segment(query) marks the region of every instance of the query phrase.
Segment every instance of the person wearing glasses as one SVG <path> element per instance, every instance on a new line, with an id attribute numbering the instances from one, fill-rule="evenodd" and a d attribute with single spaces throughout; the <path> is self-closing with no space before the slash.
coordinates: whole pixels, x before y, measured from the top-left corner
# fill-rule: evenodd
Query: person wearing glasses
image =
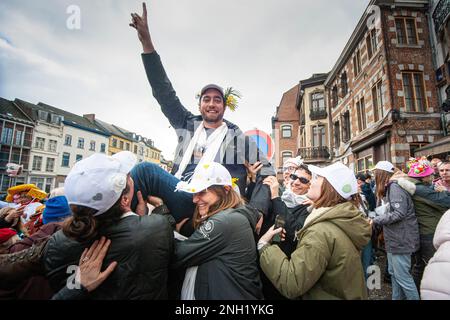
<path id="1" fill-rule="evenodd" d="M 297 246 L 297 239 L 296 234 L 303 226 L 305 221 L 309 214 L 309 209 L 310 202 L 306 195 L 310 187 L 310 183 L 312 176 L 306 165 L 302 164 L 291 172 L 286 179 L 286 188 L 280 197 L 279 194 L 279 184 L 277 180 L 274 176 L 269 176 L 263 182 L 270 187 L 271 193 L 273 216 L 279 216 L 285 222 L 284 227 L 286 233 L 283 241 L 277 243 L 281 250 L 289 257 L 295 250 Z M 264 295 L 266 299 L 285 299 L 281 294 L 271 283 L 262 272 L 261 274 Z"/>
<path id="2" fill-rule="evenodd" d="M 277 245 L 271 245 L 274 235 L 281 233 L 283 238 L 283 228 L 276 228 L 272 226 L 267 233 L 262 236 L 258 242 L 258 250 L 260 254 L 260 266 L 266 276 L 283 295 L 290 299 L 320 300 L 343 299 L 350 300 L 367 299 L 367 289 L 362 268 L 360 251 L 369 241 L 371 234 L 371 226 L 368 221 L 355 205 L 355 196 L 358 192 L 356 179 L 353 171 L 338 162 L 327 167 L 321 168 L 309 165 L 308 169 L 315 174 L 307 195 L 314 203 L 314 209 L 308 216 L 302 229 L 297 233 L 298 241 L 297 247 L 289 258 Z"/>

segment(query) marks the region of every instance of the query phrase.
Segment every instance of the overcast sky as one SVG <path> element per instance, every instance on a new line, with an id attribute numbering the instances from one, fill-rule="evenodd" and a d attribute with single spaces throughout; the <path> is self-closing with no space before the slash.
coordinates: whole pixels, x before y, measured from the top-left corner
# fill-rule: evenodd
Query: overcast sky
<path id="1" fill-rule="evenodd" d="M 271 118 L 280 102 L 283 93 L 314 73 L 329 72 L 334 65 L 367 5 L 370 0 L 230 0 L 222 1 L 200 0 L 154 0 L 148 2 L 150 32 L 171 81 L 180 99 L 187 109 L 197 114 L 196 95 L 204 84 L 216 83 L 225 87 L 232 86 L 244 95 L 236 113 L 225 112 L 225 118 L 237 124 L 243 131 L 258 128 L 271 133 Z M 43 102 L 77 114 L 94 113 L 100 119 L 153 139 L 166 158 L 172 159 L 177 141 L 175 134 L 152 96 L 141 61 L 141 46 L 134 29 L 128 26 L 131 12 L 142 13 L 142 2 L 133 0 L 38 0 L 0 0 L 0 96 L 11 100 L 18 98 L 34 103 Z M 66 23 L 71 14 L 65 12 L 70 5 L 77 5 L 81 11 L 81 29 L 69 30 Z"/>

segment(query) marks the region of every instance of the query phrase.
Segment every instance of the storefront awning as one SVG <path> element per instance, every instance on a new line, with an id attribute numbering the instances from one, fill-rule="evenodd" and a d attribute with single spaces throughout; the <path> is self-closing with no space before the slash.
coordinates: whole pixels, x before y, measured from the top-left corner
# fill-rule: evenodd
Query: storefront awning
<path id="1" fill-rule="evenodd" d="M 421 148 L 415 150 L 415 152 L 414 156 L 416 157 L 420 157 L 424 156 L 426 157 L 445 153 L 449 152 L 450 154 L 450 136 L 449 136 L 427 145 Z"/>

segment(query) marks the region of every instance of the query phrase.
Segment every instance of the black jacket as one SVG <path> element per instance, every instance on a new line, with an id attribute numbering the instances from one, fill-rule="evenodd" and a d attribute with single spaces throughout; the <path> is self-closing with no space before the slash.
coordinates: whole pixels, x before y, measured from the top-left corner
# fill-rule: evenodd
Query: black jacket
<path id="1" fill-rule="evenodd" d="M 254 230 L 260 213 L 246 205 L 236 209 L 227 209 L 212 216 L 204 222 L 196 230 L 187 240 L 176 243 L 176 261 L 173 268 L 198 266 L 194 292 L 196 300 L 250 300 L 263 298 L 261 285 L 257 263 L 258 257 L 254 235 Z"/>
<path id="2" fill-rule="evenodd" d="M 100 233 L 111 240 L 111 245 L 103 263 L 103 269 L 116 260 L 119 264 L 106 281 L 90 294 L 90 298 L 99 300 L 114 299 L 168 299 L 167 284 L 168 270 L 173 251 L 174 242 L 172 229 L 167 219 L 161 215 L 140 216 L 135 215 L 129 216 L 122 219 L 116 224 L 106 228 Z M 67 272 L 69 266 L 78 264 L 82 252 L 91 243 L 80 243 L 65 236 L 60 230 L 49 239 L 44 257 L 44 265 L 53 290 L 58 291 L 66 285 L 67 277 L 75 275 Z"/>
<path id="3" fill-rule="evenodd" d="M 177 172 L 183 157 L 183 153 L 187 148 L 192 137 L 199 124 L 203 121 L 200 115 L 194 115 L 185 108 L 180 101 L 165 71 L 160 58 L 156 51 L 149 54 L 142 54 L 142 58 L 147 76 L 152 89 L 153 95 L 158 102 L 164 115 L 165 115 L 176 132 L 178 140 L 178 144 L 175 154 L 174 165 L 172 171 L 173 175 Z M 238 126 L 226 120 L 224 120 L 228 127 L 228 132 L 223 142 L 219 153 L 215 161 L 224 165 L 230 173 L 232 177 L 239 179 L 237 183 L 243 196 L 245 192 L 247 172 L 244 164 L 246 160 L 251 164 L 261 160 L 264 166 L 261 170 L 260 174 L 264 176 L 275 175 L 275 171 L 262 152 L 259 151 L 254 140 L 244 135 Z M 222 159 L 218 158 L 220 154 L 224 155 Z"/>

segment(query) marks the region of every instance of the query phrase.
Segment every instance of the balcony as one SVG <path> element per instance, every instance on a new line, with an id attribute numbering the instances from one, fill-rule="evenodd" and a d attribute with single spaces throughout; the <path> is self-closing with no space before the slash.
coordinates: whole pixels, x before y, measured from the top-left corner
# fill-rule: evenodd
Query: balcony
<path id="1" fill-rule="evenodd" d="M 319 110 L 310 109 L 310 119 L 312 120 L 316 120 L 323 119 L 327 118 L 327 111 L 324 109 L 317 109 Z"/>
<path id="2" fill-rule="evenodd" d="M 298 155 L 302 157 L 303 159 L 308 160 L 327 160 L 330 156 L 329 150 L 328 147 L 324 146 L 319 146 L 321 147 L 313 147 L 299 148 L 298 151 Z"/>
<path id="3" fill-rule="evenodd" d="M 437 5 L 432 15 L 433 20 L 436 34 L 439 35 L 440 31 L 444 28 L 444 23 L 449 15 L 450 13 L 450 1 L 446 0 L 440 0 Z"/>

